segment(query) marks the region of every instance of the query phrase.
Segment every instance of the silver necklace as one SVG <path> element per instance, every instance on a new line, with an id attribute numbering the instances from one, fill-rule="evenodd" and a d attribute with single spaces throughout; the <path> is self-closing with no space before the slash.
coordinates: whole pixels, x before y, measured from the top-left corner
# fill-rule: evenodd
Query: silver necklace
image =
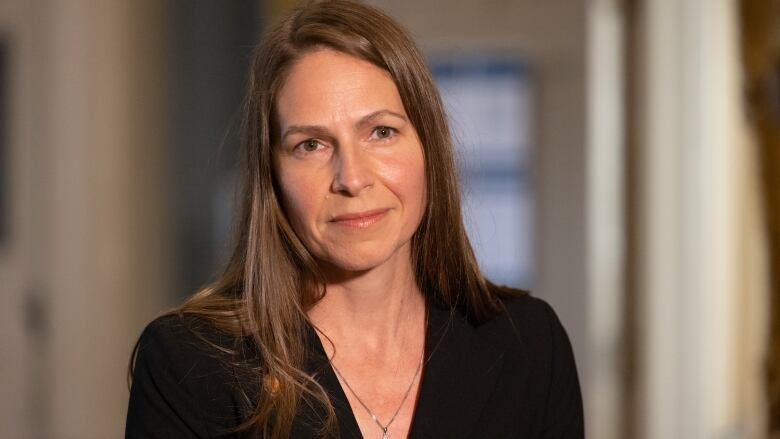
<path id="1" fill-rule="evenodd" d="M 382 439 L 389 439 L 387 432 L 389 427 L 395 419 L 407 398 L 420 371 L 423 363 L 424 354 L 424 350 L 423 348 L 421 355 L 416 371 L 398 407 L 388 422 L 383 425 L 378 418 L 360 398 L 332 361 L 330 363 L 333 369 L 357 400 L 367 412 L 382 431 Z"/>

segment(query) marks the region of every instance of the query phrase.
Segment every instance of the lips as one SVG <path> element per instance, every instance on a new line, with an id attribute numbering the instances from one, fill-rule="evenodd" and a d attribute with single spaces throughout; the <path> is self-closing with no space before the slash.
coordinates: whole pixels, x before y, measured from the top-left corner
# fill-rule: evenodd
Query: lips
<path id="1" fill-rule="evenodd" d="M 354 228 L 366 228 L 378 222 L 385 217 L 389 209 L 377 209 L 373 210 L 355 213 L 350 213 L 338 215 L 332 218 L 330 222 L 337 225 Z"/>

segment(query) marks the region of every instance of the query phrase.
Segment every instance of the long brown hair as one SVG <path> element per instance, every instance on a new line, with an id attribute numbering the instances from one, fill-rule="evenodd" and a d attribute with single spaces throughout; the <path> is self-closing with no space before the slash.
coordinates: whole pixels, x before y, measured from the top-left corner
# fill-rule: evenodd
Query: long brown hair
<path id="1" fill-rule="evenodd" d="M 315 260 L 294 232 L 283 210 L 272 163 L 273 150 L 279 135 L 274 106 L 277 94 L 292 64 L 313 49 L 328 48 L 365 60 L 389 72 L 397 87 L 406 111 L 419 136 L 424 151 L 427 194 L 427 204 L 421 223 L 412 238 L 412 255 L 418 287 L 425 295 L 461 312 L 475 323 L 486 320 L 501 310 L 500 297 L 513 295 L 511 291 L 495 287 L 481 275 L 462 222 L 453 147 L 441 99 L 422 56 L 408 34 L 393 20 L 375 8 L 351 0 L 335 0 L 308 3 L 296 9 L 269 31 L 254 50 L 243 109 L 242 125 L 243 183 L 236 239 L 231 259 L 218 280 L 197 293 L 173 312 L 197 316 L 211 322 L 219 329 L 250 341 L 257 350 L 261 366 L 253 375 L 259 389 L 254 411 L 239 428 L 257 430 L 263 437 L 287 438 L 297 409 L 302 402 L 320 404 L 328 413 L 323 423 L 323 434 L 334 433 L 336 426 L 333 408 L 324 390 L 303 368 L 307 353 L 306 338 L 307 310 L 324 294 L 324 284 Z"/>

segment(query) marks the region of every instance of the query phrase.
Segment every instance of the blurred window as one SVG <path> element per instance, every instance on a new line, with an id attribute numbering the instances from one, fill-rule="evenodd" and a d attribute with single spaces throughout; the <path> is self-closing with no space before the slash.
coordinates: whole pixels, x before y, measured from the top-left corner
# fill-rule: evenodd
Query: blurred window
<path id="1" fill-rule="evenodd" d="M 533 196 L 530 175 L 531 123 L 531 91 L 528 72 L 524 63 L 499 57 L 440 56 L 432 58 L 431 67 L 446 107 L 457 150 L 463 195 L 464 221 L 478 260 L 486 276 L 495 282 L 516 287 L 531 288 L 533 274 L 532 252 L 533 246 Z"/>

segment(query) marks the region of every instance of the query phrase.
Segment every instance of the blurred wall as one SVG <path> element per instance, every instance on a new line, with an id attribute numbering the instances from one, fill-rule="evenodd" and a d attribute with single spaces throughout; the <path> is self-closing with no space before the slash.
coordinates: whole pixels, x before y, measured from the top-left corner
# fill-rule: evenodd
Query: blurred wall
<path id="1" fill-rule="evenodd" d="M 769 350 L 766 361 L 766 370 L 761 366 L 759 374 L 767 377 L 764 389 L 749 388 L 748 395 L 759 392 L 768 400 L 770 430 L 773 438 L 780 436 L 780 0 L 741 0 L 741 13 L 742 55 L 749 125 L 753 128 L 753 139 L 756 147 L 755 172 L 760 177 L 763 196 L 758 199 L 765 204 L 766 244 L 769 250 L 766 270 L 770 273 L 767 280 L 771 293 L 767 301 L 771 308 L 768 329 L 768 342 Z"/>
<path id="2" fill-rule="evenodd" d="M 739 44 L 739 2 L 735 0 L 709 1 L 646 0 L 637 2 L 631 29 L 632 73 L 630 81 L 634 96 L 631 125 L 634 155 L 631 195 L 633 231 L 632 248 L 634 311 L 637 327 L 636 424 L 630 436 L 645 438 L 749 438 L 766 436 L 766 408 L 759 389 L 766 384 L 760 372 L 765 366 L 767 306 L 766 240 L 757 174 L 755 139 L 746 122 Z"/>
<path id="3" fill-rule="evenodd" d="M 40 341 L 40 330 L 32 337 L 28 336 L 27 295 L 39 294 L 42 284 L 36 278 L 43 272 L 40 234 L 45 223 L 41 215 L 40 204 L 35 202 L 42 194 L 40 182 L 34 177 L 38 160 L 43 155 L 29 147 L 40 142 L 40 133 L 33 128 L 34 117 L 41 107 L 33 104 L 44 95 L 38 88 L 42 61 L 34 53 L 41 53 L 42 38 L 33 32 L 31 24 L 39 9 L 21 2 L 0 2 L 0 43 L 3 59 L 2 103 L 4 120 L 0 129 L 3 151 L 0 189 L 5 192 L 1 197 L 6 204 L 0 209 L 6 217 L 2 222 L 5 228 L 0 244 L 0 344 L 0 418 L 0 436 L 21 437 L 28 433 L 28 415 L 39 401 L 33 401 L 27 396 L 37 391 L 34 381 L 42 375 L 39 350 L 31 347 L 32 342 Z M 22 144 L 27 148 L 15 146 Z"/>
<path id="4" fill-rule="evenodd" d="M 10 49 L 9 158 L 11 172 L 9 241 L 2 244 L 0 264 L 3 304 L 0 309 L 3 331 L 0 415 L 3 437 L 105 438 L 122 436 L 127 401 L 126 372 L 131 348 L 142 324 L 163 307 L 170 290 L 168 204 L 163 186 L 166 169 L 167 111 L 165 61 L 161 43 L 165 30 L 163 3 L 155 1 L 74 1 L 0 2 L 0 31 Z"/>

